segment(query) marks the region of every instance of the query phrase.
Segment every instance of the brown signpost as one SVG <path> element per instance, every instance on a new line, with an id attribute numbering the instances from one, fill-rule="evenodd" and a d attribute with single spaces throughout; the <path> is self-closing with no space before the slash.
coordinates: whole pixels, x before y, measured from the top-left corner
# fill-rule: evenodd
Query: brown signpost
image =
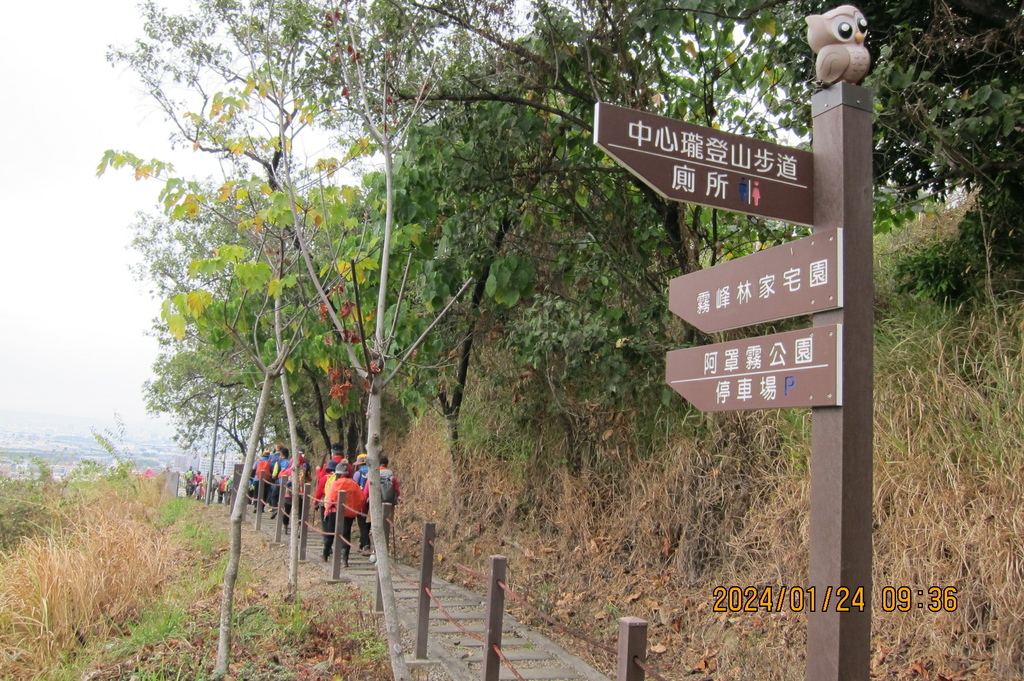
<path id="1" fill-rule="evenodd" d="M 666 377 L 668 384 L 702 412 L 797 407 L 833 406 L 841 404 L 842 388 L 840 376 L 842 325 L 832 325 L 671 351 L 667 354 Z"/>
<path id="2" fill-rule="evenodd" d="M 858 85 L 821 78 L 821 69 L 835 62 L 819 59 L 819 78 L 833 85 L 813 96 L 813 154 L 599 102 L 595 111 L 594 142 L 665 198 L 814 226 L 812 236 L 672 280 L 669 308 L 690 323 L 708 333 L 812 313 L 811 329 L 673 351 L 667 354 L 666 382 L 701 411 L 812 407 L 809 586 L 822 595 L 844 588 L 864 596 L 856 608 L 809 608 L 806 677 L 807 681 L 866 681 L 870 674 L 872 562 L 873 364 L 872 95 Z M 828 20 L 849 12 L 845 5 L 823 16 Z M 864 68 L 848 76 L 863 79 Z"/>
<path id="3" fill-rule="evenodd" d="M 670 283 L 669 302 L 670 310 L 704 332 L 711 333 L 841 307 L 843 303 L 841 262 L 842 229 L 817 231 L 810 236 L 720 264 L 710 268 L 672 279 Z"/>
<path id="4" fill-rule="evenodd" d="M 813 222 L 813 155 L 808 152 L 644 112 L 599 102 L 595 110 L 594 143 L 665 198 L 807 225 Z"/>
<path id="5" fill-rule="evenodd" d="M 813 327 L 817 329 L 843 323 L 842 356 L 843 407 L 812 408 L 811 452 L 809 585 L 822 591 L 830 587 L 864 588 L 864 607 L 844 612 L 818 610 L 808 614 L 808 648 L 806 674 L 807 681 L 865 681 L 870 675 L 871 598 L 872 583 L 873 421 L 873 313 L 874 309 L 872 191 L 872 98 L 870 90 L 848 83 L 838 83 L 816 94 L 812 101 L 816 196 L 814 220 L 815 232 L 843 226 L 844 287 L 849 293 L 842 309 L 814 314 Z"/>

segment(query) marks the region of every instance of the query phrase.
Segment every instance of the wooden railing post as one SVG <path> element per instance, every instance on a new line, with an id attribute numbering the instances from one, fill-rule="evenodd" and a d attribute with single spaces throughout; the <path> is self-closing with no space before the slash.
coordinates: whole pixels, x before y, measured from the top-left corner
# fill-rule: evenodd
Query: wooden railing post
<path id="1" fill-rule="evenodd" d="M 430 606 L 430 597 L 427 590 L 431 589 L 434 558 L 434 539 L 436 535 L 436 524 L 431 522 L 425 522 L 424 526 L 421 553 L 421 560 L 416 639 L 415 659 L 426 659 L 428 638 Z"/>
<path id="2" fill-rule="evenodd" d="M 498 681 L 500 669 L 500 660 L 495 649 L 501 646 L 504 611 L 504 590 L 500 584 L 504 584 L 506 576 L 507 560 L 504 556 L 497 555 L 490 558 L 490 572 L 487 595 L 486 613 L 485 617 L 486 627 L 483 661 L 482 681 Z"/>
<path id="3" fill-rule="evenodd" d="M 645 677 L 644 669 L 634 662 L 635 657 L 645 663 L 647 648 L 647 631 L 648 623 L 640 618 L 632 617 L 624 617 L 619 619 L 618 660 L 616 681 L 643 681 Z"/>
<path id="4" fill-rule="evenodd" d="M 342 548 L 343 514 L 343 507 L 347 497 L 347 493 L 343 490 L 339 490 L 337 496 L 337 505 L 335 513 L 335 523 L 333 543 L 333 552 L 332 577 L 329 583 L 335 583 L 341 581 L 340 577 Z"/>

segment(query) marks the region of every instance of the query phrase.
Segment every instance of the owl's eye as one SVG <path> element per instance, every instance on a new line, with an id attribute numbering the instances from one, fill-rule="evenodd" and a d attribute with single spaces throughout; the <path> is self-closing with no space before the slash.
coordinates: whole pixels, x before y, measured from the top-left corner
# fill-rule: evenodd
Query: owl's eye
<path id="1" fill-rule="evenodd" d="M 857 20 L 857 24 L 858 30 L 862 33 L 866 34 L 868 29 L 867 20 L 860 16 Z"/>
<path id="2" fill-rule="evenodd" d="M 842 21 L 836 25 L 835 30 L 838 37 L 844 40 L 849 40 L 854 34 L 853 27 L 848 21 Z"/>

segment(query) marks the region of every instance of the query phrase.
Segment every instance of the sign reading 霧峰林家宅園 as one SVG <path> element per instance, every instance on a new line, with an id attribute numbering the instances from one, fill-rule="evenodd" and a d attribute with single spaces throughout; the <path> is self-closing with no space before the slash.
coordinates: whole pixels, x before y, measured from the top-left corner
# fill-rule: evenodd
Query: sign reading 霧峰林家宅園
<path id="1" fill-rule="evenodd" d="M 599 102 L 595 110 L 594 143 L 660 194 L 669 199 L 771 218 L 804 225 L 813 224 L 813 155 L 808 152 L 644 112 Z"/>
<path id="2" fill-rule="evenodd" d="M 842 325 L 831 325 L 667 352 L 666 380 L 669 385 L 701 411 L 720 411 L 777 408 L 836 406 L 842 404 L 841 365 L 841 343 Z"/>
<path id="3" fill-rule="evenodd" d="M 712 267 L 675 278 L 670 281 L 669 306 L 671 311 L 706 333 L 710 333 L 842 307 L 841 265 L 842 229 L 835 228 L 719 264 Z"/>

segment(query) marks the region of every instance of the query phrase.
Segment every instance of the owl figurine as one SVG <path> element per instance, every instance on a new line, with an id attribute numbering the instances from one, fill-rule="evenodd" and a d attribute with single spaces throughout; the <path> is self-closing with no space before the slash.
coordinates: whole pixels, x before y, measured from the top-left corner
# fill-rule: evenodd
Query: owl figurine
<path id="1" fill-rule="evenodd" d="M 853 5 L 843 5 L 820 15 L 812 15 L 805 17 L 808 27 L 807 39 L 810 46 L 817 55 L 816 66 L 817 78 L 828 85 L 841 81 L 857 85 L 865 79 L 870 66 L 870 54 L 864 43 L 867 30 L 867 22 L 863 14 Z"/>

